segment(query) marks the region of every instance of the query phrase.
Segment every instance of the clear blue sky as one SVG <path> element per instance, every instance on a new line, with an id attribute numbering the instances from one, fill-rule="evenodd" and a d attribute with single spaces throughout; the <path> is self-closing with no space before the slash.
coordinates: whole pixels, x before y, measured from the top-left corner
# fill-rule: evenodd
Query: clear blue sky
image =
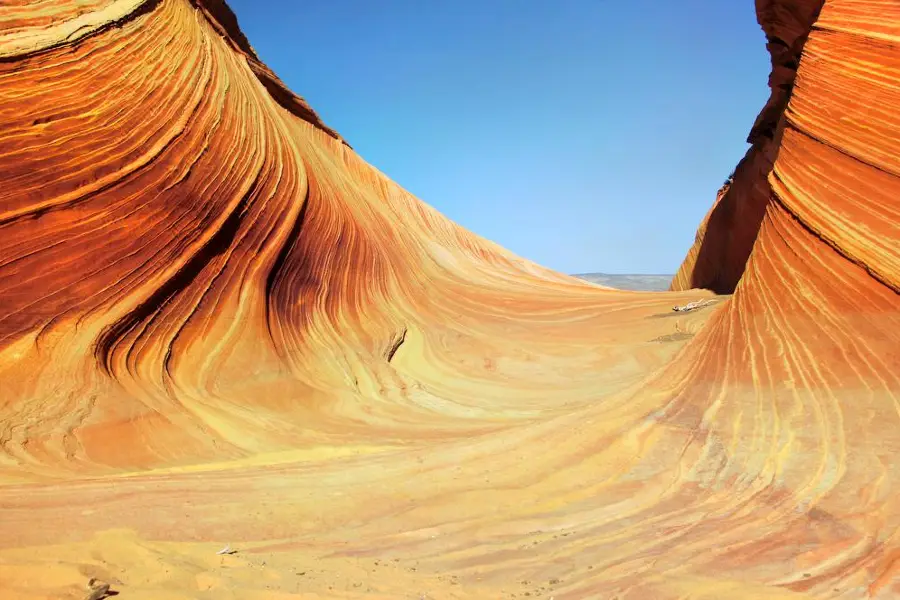
<path id="1" fill-rule="evenodd" d="M 764 36 L 756 22 L 752 0 L 234 0 L 229 0 L 243 29 L 261 58 L 371 164 L 455 221 L 525 257 L 562 272 L 673 273 L 692 242 L 696 227 L 713 201 L 717 190 L 747 149 L 745 138 L 766 97 L 769 65 Z"/>

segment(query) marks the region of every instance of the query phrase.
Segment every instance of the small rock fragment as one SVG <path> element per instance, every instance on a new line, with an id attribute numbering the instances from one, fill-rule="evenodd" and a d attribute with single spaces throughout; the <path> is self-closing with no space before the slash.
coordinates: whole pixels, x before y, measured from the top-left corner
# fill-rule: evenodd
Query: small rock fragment
<path id="1" fill-rule="evenodd" d="M 99 580 L 95 578 L 91 578 L 88 583 L 89 593 L 85 596 L 84 600 L 100 600 L 106 597 L 110 589 L 110 584 Z"/>

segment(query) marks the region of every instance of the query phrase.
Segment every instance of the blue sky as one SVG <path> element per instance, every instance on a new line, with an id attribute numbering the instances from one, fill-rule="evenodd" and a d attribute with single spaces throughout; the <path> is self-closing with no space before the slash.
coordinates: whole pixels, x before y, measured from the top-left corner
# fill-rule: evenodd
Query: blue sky
<path id="1" fill-rule="evenodd" d="M 696 227 L 715 198 L 715 192 L 746 151 L 746 135 L 767 97 L 768 57 L 751 0 L 303 0 L 229 0 L 243 29 L 261 58 L 371 164 L 455 221 L 529 259 L 564 272 L 673 273 L 692 242 Z"/>

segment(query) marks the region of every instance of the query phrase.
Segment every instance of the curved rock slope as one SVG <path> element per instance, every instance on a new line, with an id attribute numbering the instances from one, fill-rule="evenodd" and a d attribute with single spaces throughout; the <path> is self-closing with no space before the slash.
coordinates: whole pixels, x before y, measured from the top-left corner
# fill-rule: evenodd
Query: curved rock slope
<path id="1" fill-rule="evenodd" d="M 90 576 L 133 598 L 831 598 L 892 597 L 900 593 L 900 462 L 900 302 L 897 105 L 900 101 L 900 8 L 882 1 L 826 1 L 804 46 L 769 181 L 771 191 L 733 298 L 704 292 L 634 293 L 604 289 L 535 266 L 449 222 L 367 165 L 256 57 L 225 3 L 212 0 L 93 0 L 80 2 L 8 2 L 0 6 L 0 590 L 2 598 L 82 598 Z M 798 16 L 798 5 L 786 0 L 765 5 L 775 15 Z M 703 297 L 715 302 L 685 315 L 670 308 Z"/>

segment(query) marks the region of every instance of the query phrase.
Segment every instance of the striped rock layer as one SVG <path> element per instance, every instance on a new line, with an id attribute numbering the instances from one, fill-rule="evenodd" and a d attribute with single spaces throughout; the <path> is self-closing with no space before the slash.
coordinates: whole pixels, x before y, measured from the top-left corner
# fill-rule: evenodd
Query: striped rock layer
<path id="1" fill-rule="evenodd" d="M 752 148 L 716 201 L 670 293 L 613 291 L 548 271 L 458 227 L 369 166 L 259 60 L 222 0 L 15 0 L 0 9 L 0 598 L 84 598 L 87 578 L 97 577 L 128 598 L 892 598 L 900 593 L 900 174 L 900 5 L 892 0 L 759 0 L 758 13 L 773 57 L 772 97 L 752 130 Z M 702 298 L 715 301 L 687 314 L 670 309 Z"/>

